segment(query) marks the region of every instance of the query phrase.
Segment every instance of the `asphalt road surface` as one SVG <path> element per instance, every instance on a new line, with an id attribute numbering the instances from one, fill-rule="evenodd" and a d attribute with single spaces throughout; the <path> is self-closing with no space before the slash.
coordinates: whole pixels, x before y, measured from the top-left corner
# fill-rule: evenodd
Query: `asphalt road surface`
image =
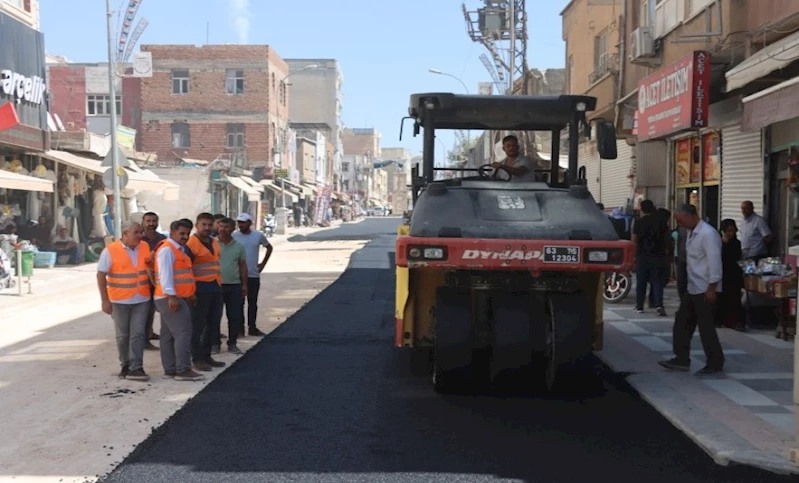
<path id="1" fill-rule="evenodd" d="M 573 379 L 602 389 L 577 397 L 577 390 L 552 395 L 502 396 L 493 394 L 443 397 L 434 393 L 428 378 L 410 375 L 408 357 L 393 346 L 393 271 L 377 269 L 349 269 L 342 277 L 219 377 L 144 443 L 106 481 L 117 483 L 178 482 L 529 482 L 565 482 L 609 481 L 618 482 L 766 482 L 791 480 L 745 467 L 720 467 L 630 390 L 619 377 L 602 370 Z M 353 230 L 366 235 L 394 232 L 398 219 L 368 220 L 354 227 L 328 231 L 328 236 L 346 235 Z"/>

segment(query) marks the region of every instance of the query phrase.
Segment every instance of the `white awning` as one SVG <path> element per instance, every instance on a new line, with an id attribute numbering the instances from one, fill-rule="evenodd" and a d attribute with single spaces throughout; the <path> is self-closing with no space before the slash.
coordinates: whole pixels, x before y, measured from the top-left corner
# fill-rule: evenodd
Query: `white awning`
<path id="1" fill-rule="evenodd" d="M 304 187 L 311 191 L 314 195 L 318 196 L 320 193 L 320 188 L 319 188 L 313 184 L 306 182 L 302 182 L 303 187 Z"/>
<path id="2" fill-rule="evenodd" d="M 257 191 L 261 193 L 265 190 L 264 186 L 253 180 L 251 177 L 243 175 L 239 177 L 246 182 Z"/>
<path id="3" fill-rule="evenodd" d="M 0 188 L 28 191 L 49 192 L 54 192 L 54 182 L 49 180 L 21 174 L 11 172 L 4 170 L 0 170 Z"/>
<path id="4" fill-rule="evenodd" d="M 279 186 L 272 183 L 272 180 L 263 180 L 259 183 L 263 186 L 271 190 L 278 196 L 282 196 L 283 193 L 285 193 L 286 197 L 290 199 L 292 203 L 299 203 L 299 197 L 294 193 L 288 190 L 284 190 Z"/>
<path id="5" fill-rule="evenodd" d="M 788 36 L 760 50 L 733 68 L 726 72 L 726 93 L 742 87 L 772 72 L 786 67 L 799 57 L 799 31 Z"/>
<path id="6" fill-rule="evenodd" d="M 101 167 L 101 161 L 75 155 L 65 151 L 51 150 L 39 155 L 41 156 L 66 165 L 92 173 L 102 175 L 107 168 Z"/>
<path id="7" fill-rule="evenodd" d="M 560 154 L 558 162 L 559 167 L 564 169 L 568 169 L 568 155 Z M 547 161 L 551 161 L 551 154 L 542 152 L 539 152 L 535 155 L 542 160 Z"/>
<path id="8" fill-rule="evenodd" d="M 249 201 L 254 202 L 260 201 L 260 193 L 251 186 L 245 181 L 239 177 L 228 176 L 226 179 L 234 186 L 240 190 L 246 193 Z"/>
<path id="9" fill-rule="evenodd" d="M 314 195 L 313 191 L 308 188 L 284 179 L 283 181 L 287 187 L 299 192 L 304 196 L 310 197 Z"/>

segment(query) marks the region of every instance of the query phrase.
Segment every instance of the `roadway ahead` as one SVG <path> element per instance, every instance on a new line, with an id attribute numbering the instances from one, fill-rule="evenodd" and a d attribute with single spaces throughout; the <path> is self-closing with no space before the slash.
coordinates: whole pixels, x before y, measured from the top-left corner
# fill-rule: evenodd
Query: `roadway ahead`
<path id="1" fill-rule="evenodd" d="M 593 377 L 603 390 L 582 399 L 561 395 L 552 397 L 442 396 L 434 394 L 427 378 L 410 375 L 407 357 L 392 347 L 393 321 L 393 272 L 389 269 L 352 269 L 220 376 L 160 429 L 107 479 L 114 483 L 181 482 L 467 482 L 582 482 L 602 480 L 618 482 L 764 482 L 789 480 L 746 468 L 721 468 L 624 385 L 622 378 L 604 372 Z M 360 224 L 329 231 L 326 236 L 374 236 L 394 232 L 398 219 L 370 219 Z M 382 235 L 377 243 L 385 246 L 389 236 Z"/>

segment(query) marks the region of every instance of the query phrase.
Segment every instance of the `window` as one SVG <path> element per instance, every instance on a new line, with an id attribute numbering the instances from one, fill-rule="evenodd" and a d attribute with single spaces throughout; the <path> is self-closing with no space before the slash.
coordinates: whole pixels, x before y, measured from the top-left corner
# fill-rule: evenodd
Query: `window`
<path id="1" fill-rule="evenodd" d="M 24 4 L 23 0 L 3 0 L 4 2 L 9 4 L 21 10 L 24 9 Z"/>
<path id="2" fill-rule="evenodd" d="M 286 104 L 286 96 L 287 88 L 285 83 L 281 81 L 280 86 L 279 103 L 285 106 Z"/>
<path id="3" fill-rule="evenodd" d="M 685 10 L 685 0 L 658 0 L 655 9 L 655 38 L 661 38 L 667 34 L 683 21 Z"/>
<path id="4" fill-rule="evenodd" d="M 177 95 L 184 95 L 189 93 L 189 88 L 190 78 L 188 70 L 172 70 L 172 94 Z"/>
<path id="5" fill-rule="evenodd" d="M 342 162 L 341 166 L 342 172 L 349 172 L 350 164 L 349 162 Z"/>
<path id="6" fill-rule="evenodd" d="M 244 93 L 244 70 L 230 70 L 230 69 L 226 71 L 226 93 L 231 95 L 242 94 Z"/>
<path id="7" fill-rule="evenodd" d="M 600 69 L 604 67 L 608 64 L 609 56 L 609 32 L 607 28 L 594 38 L 594 69 Z"/>
<path id="8" fill-rule="evenodd" d="M 227 134 L 226 147 L 231 148 L 244 148 L 244 133 L 245 129 L 244 124 L 227 124 Z"/>
<path id="9" fill-rule="evenodd" d="M 643 27 L 652 26 L 654 25 L 655 14 L 656 0 L 641 0 L 641 3 L 639 15 L 639 26 Z"/>
<path id="10" fill-rule="evenodd" d="M 574 94 L 574 88 L 573 79 L 574 69 L 573 56 L 569 54 L 568 63 L 567 79 L 568 83 L 568 94 Z"/>
<path id="11" fill-rule="evenodd" d="M 110 95 L 95 95 L 87 95 L 87 116 L 110 116 L 111 114 Z M 117 95 L 116 98 L 116 106 L 117 116 L 121 116 L 122 114 L 121 96 Z"/>
<path id="12" fill-rule="evenodd" d="M 699 13 L 712 4 L 715 0 L 686 0 L 690 3 L 690 7 L 688 10 L 689 16 L 693 16 Z"/>
<path id="13" fill-rule="evenodd" d="M 189 148 L 191 144 L 190 141 L 190 128 L 189 124 L 185 123 L 175 123 L 171 125 L 172 139 L 172 148 Z"/>

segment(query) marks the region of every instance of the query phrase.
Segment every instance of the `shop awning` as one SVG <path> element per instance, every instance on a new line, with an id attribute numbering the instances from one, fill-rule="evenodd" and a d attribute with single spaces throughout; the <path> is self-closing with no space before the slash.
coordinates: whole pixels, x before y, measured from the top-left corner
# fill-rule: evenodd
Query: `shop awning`
<path id="1" fill-rule="evenodd" d="M 568 169 L 568 155 L 559 155 L 558 163 L 559 167 L 564 169 Z M 536 156 L 542 160 L 547 161 L 551 161 L 551 153 L 537 152 Z"/>
<path id="2" fill-rule="evenodd" d="M 124 189 L 128 190 L 147 191 L 161 193 L 166 201 L 179 199 L 179 187 L 176 185 L 163 180 L 150 171 L 140 169 L 134 162 L 129 167 L 125 168 L 128 173 L 128 182 Z M 102 166 L 102 161 L 80 156 L 65 151 L 51 150 L 41 154 L 41 156 L 63 164 L 95 174 L 102 175 L 108 168 Z"/>
<path id="3" fill-rule="evenodd" d="M 756 130 L 775 123 L 795 118 L 799 109 L 799 76 L 754 94 L 743 98 L 743 113 L 741 123 L 741 130 L 746 131 Z"/>
<path id="4" fill-rule="evenodd" d="M 315 194 L 308 188 L 303 186 L 284 179 L 283 181 L 288 188 L 293 189 L 298 192 L 304 196 L 311 197 Z"/>
<path id="5" fill-rule="evenodd" d="M 316 196 L 320 195 L 320 190 L 317 186 L 310 183 L 304 182 L 302 182 L 303 187 L 309 190 Z"/>
<path id="6" fill-rule="evenodd" d="M 263 193 L 265 189 L 264 186 L 253 180 L 251 177 L 243 175 L 239 177 L 243 180 L 257 191 L 260 193 Z"/>
<path id="7" fill-rule="evenodd" d="M 249 201 L 254 202 L 260 201 L 261 197 L 259 192 L 240 177 L 228 176 L 226 179 L 234 186 L 240 190 L 246 193 Z"/>
<path id="8" fill-rule="evenodd" d="M 53 181 L 3 170 L 0 170 L 0 188 L 26 191 L 49 192 L 54 192 L 54 185 Z"/>
<path id="9" fill-rule="evenodd" d="M 294 193 L 287 190 L 283 190 L 280 186 L 276 185 L 270 180 L 263 180 L 259 183 L 266 188 L 272 190 L 277 196 L 281 196 L 285 192 L 286 197 L 290 199 L 292 203 L 299 203 L 299 197 Z"/>
<path id="10" fill-rule="evenodd" d="M 727 83 L 725 91 L 730 92 L 746 85 L 777 70 L 784 68 L 799 58 L 799 31 L 788 36 L 760 50 L 730 70 L 725 74 Z"/>

